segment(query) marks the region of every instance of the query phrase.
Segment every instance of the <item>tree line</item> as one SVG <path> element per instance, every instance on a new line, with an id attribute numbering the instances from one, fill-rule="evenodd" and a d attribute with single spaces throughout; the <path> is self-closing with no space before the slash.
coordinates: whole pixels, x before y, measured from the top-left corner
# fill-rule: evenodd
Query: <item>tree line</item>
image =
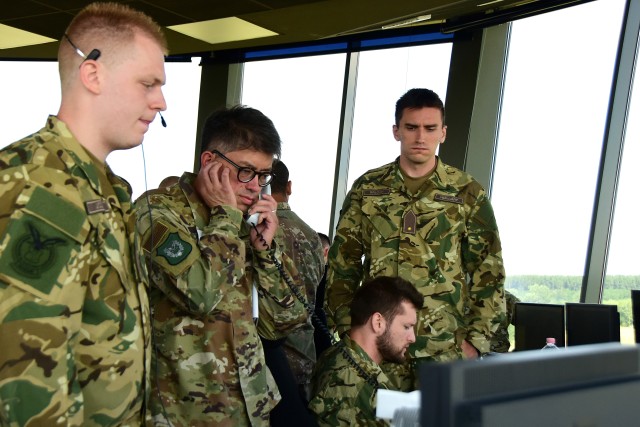
<path id="1" fill-rule="evenodd" d="M 563 304 L 567 302 L 579 302 L 583 276 L 556 276 L 522 275 L 506 277 L 505 288 L 523 302 L 557 304 Z M 640 289 L 640 276 L 607 276 L 603 292 L 603 304 L 617 305 L 620 316 L 621 326 L 631 326 L 633 321 L 631 299 L 631 290 Z"/>

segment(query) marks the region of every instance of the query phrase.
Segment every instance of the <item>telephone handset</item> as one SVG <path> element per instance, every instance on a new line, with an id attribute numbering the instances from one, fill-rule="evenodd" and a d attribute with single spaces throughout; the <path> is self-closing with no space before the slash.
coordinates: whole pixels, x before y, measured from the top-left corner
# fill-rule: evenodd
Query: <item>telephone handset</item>
<path id="1" fill-rule="evenodd" d="M 247 223 L 252 226 L 256 226 L 258 222 L 259 215 L 258 211 L 247 218 Z M 270 185 L 268 185 L 264 187 L 263 186 L 259 197 L 261 200 L 263 194 L 271 195 L 271 190 Z"/>

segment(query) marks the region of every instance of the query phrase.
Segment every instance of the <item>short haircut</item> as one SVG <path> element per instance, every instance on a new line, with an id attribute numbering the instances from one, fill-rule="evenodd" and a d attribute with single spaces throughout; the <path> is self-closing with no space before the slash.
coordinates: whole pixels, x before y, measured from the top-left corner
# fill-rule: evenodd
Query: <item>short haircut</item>
<path id="1" fill-rule="evenodd" d="M 415 88 L 408 91 L 396 101 L 395 115 L 396 126 L 399 124 L 405 109 L 436 108 L 441 110 L 442 119 L 443 125 L 445 122 L 445 108 L 443 103 L 439 96 L 432 90 L 421 88 Z"/>
<path id="2" fill-rule="evenodd" d="M 399 277 L 380 276 L 370 280 L 357 289 L 355 293 L 350 307 L 351 313 L 351 328 L 364 325 L 375 312 L 380 313 L 390 324 L 396 315 L 400 313 L 402 308 L 401 302 L 409 302 L 418 310 L 422 308 L 424 298 L 411 283 Z"/>
<path id="3" fill-rule="evenodd" d="M 319 236 L 322 243 L 323 247 L 329 247 L 331 246 L 331 242 L 329 238 L 326 234 L 319 232 L 317 232 L 318 236 Z"/>
<path id="4" fill-rule="evenodd" d="M 270 184 L 272 192 L 284 194 L 286 191 L 287 184 L 289 181 L 289 171 L 286 165 L 281 160 L 277 160 L 279 161 L 274 162 L 272 170 L 274 176 Z"/>
<path id="5" fill-rule="evenodd" d="M 149 16 L 124 4 L 109 2 L 98 2 L 90 4 L 81 10 L 72 20 L 65 33 L 69 40 L 61 35 L 59 45 L 58 55 L 60 76 L 63 84 L 77 67 L 79 57 L 71 43 L 75 44 L 86 56 L 95 48 L 99 49 L 102 54 L 100 60 L 108 62 L 127 44 L 132 42 L 138 33 L 145 35 L 156 42 L 164 53 L 168 52 L 166 37 L 161 27 Z"/>
<path id="6" fill-rule="evenodd" d="M 280 137 L 272 121 L 257 109 L 241 105 L 237 105 L 229 108 L 225 107 L 214 111 L 206 120 L 203 127 L 201 137 L 201 152 L 217 150 L 224 154 L 234 151 L 245 150 L 253 150 L 279 158 L 281 154 L 281 142 Z"/>

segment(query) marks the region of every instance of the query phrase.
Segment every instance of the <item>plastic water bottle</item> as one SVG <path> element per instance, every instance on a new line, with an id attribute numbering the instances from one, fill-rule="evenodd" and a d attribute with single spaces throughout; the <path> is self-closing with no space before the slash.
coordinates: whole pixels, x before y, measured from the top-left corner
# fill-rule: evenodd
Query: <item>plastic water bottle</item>
<path id="1" fill-rule="evenodd" d="M 556 350 L 560 349 L 556 346 L 556 342 L 555 338 L 546 338 L 546 345 L 540 350 Z"/>

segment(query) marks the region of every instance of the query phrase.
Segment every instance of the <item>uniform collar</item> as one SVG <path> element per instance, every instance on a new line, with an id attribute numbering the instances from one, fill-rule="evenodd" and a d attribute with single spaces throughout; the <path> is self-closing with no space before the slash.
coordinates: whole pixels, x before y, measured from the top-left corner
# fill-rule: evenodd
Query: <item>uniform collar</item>
<path id="1" fill-rule="evenodd" d="M 277 205 L 277 209 L 278 211 L 283 210 L 291 210 L 290 205 L 287 203 L 289 202 L 278 202 Z"/>
<path id="2" fill-rule="evenodd" d="M 114 174 L 106 163 L 102 162 L 90 154 L 79 142 L 71 132 L 65 123 L 55 116 L 50 115 L 47 120 L 46 129 L 57 136 L 57 141 L 64 148 L 64 153 L 59 157 L 71 171 L 77 171 L 83 174 L 86 180 L 96 193 L 101 196 L 110 200 L 110 204 L 130 203 L 131 188 L 127 182 Z"/>

